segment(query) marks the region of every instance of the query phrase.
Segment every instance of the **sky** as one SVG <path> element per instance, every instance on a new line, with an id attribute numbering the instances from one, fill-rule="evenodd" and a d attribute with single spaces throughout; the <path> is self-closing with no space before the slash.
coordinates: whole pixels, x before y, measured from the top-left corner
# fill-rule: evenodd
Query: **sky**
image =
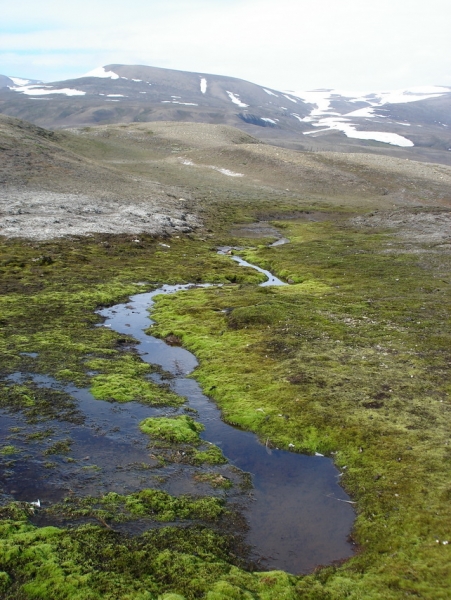
<path id="1" fill-rule="evenodd" d="M 80 76 L 96 67 L 111 64 L 140 64 L 166 68 L 233 76 L 279 90 L 305 90 L 323 88 L 366 91 L 395 89 L 427 85 L 451 85 L 451 0 L 378 0 L 374 2 L 359 0 L 129 0 L 38 0 L 23 0 L 12 2 L 3 1 L 1 10 L 0 31 L 0 74 L 51 81 L 55 81 Z"/>

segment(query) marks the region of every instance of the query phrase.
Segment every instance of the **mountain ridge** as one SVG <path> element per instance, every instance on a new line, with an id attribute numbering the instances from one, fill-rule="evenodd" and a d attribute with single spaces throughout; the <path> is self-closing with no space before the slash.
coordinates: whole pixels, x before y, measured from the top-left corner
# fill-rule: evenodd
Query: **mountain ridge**
<path id="1" fill-rule="evenodd" d="M 150 66 L 110 64 L 95 69 L 77 78 L 43 84 L 23 79 L 3 76 L 3 86 L 0 90 L 0 112 L 29 121 L 44 127 L 55 129 L 102 124 L 162 121 L 195 122 L 231 125 L 266 142 L 298 150 L 360 152 L 379 153 L 425 161 L 451 164 L 451 88 L 442 86 L 417 87 L 389 92 L 372 92 L 356 93 L 335 90 L 281 91 L 228 76 L 159 68 Z"/>

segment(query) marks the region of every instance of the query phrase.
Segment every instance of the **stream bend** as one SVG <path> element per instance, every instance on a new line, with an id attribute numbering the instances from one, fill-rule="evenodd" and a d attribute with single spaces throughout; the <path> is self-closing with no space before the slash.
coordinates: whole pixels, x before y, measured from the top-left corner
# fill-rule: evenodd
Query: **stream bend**
<path id="1" fill-rule="evenodd" d="M 245 515 L 249 526 L 246 541 L 253 547 L 253 558 L 259 560 L 263 569 L 281 569 L 295 574 L 308 573 L 316 567 L 353 556 L 353 548 L 348 540 L 355 516 L 347 495 L 339 484 L 340 474 L 330 458 L 319 456 L 309 456 L 276 449 L 271 450 L 261 443 L 255 434 L 238 429 L 223 422 L 219 408 L 204 394 L 195 380 L 187 377 L 198 365 L 195 356 L 183 348 L 169 345 L 162 340 L 146 334 L 145 330 L 154 322 L 149 317 L 155 297 L 160 294 L 169 294 L 191 289 L 192 285 L 164 285 L 157 290 L 132 296 L 126 304 L 120 304 L 98 311 L 105 319 L 104 325 L 122 334 L 132 335 L 138 342 L 137 350 L 145 362 L 159 366 L 173 375 L 170 385 L 173 391 L 186 398 L 189 406 L 199 412 L 197 418 L 205 427 L 202 438 L 219 446 L 230 463 L 251 474 L 253 486 L 253 503 Z M 264 273 L 269 280 L 260 285 L 287 285 L 270 273 L 235 256 L 230 257 L 239 263 Z"/>

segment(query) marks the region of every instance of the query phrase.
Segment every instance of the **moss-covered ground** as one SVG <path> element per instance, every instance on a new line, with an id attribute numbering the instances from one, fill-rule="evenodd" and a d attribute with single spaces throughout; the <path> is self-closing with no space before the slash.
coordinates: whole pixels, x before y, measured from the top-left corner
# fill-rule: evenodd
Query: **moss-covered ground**
<path id="1" fill-rule="evenodd" d="M 339 570 L 327 569 L 301 583 L 306 598 L 396 598 L 400 597 L 447 598 L 451 587 L 450 551 L 451 525 L 449 506 L 451 483 L 451 465 L 449 345 L 450 331 L 449 281 L 445 278 L 450 259 L 438 249 L 427 245 L 412 247 L 385 232 L 366 232 L 331 223 L 279 222 L 292 244 L 273 248 L 261 247 L 240 253 L 247 259 L 294 283 L 285 287 L 262 288 L 246 285 L 191 291 L 175 297 L 159 297 L 153 314 L 158 324 L 152 328 L 153 334 L 175 333 L 201 361 L 195 375 L 207 393 L 218 402 L 227 421 L 252 430 L 279 447 L 331 455 L 343 472 L 342 483 L 355 500 L 358 513 L 354 535 L 362 550 Z"/>
<path id="2" fill-rule="evenodd" d="M 279 288 L 259 288 L 260 275 L 237 266 L 231 259 L 214 253 L 215 244 L 250 245 L 250 240 L 231 239 L 226 232 L 233 219 L 249 220 L 269 209 L 257 203 L 235 207 L 218 207 L 210 228 L 215 238 L 175 239 L 161 241 L 145 236 L 100 236 L 40 243 L 1 240 L 0 350 L 1 354 L 1 409 L 21 412 L 32 421 L 54 418 L 64 410 L 67 419 L 79 417 L 67 395 L 6 379 L 15 372 L 44 374 L 89 388 L 99 400 L 175 405 L 181 402 L 167 388 L 148 380 L 149 370 L 132 351 L 133 340 L 100 326 L 95 310 L 162 283 L 213 282 L 230 284 L 219 288 L 196 289 L 157 298 L 152 333 L 164 337 L 176 334 L 201 362 L 194 374 L 206 392 L 221 406 L 225 420 L 256 431 L 267 443 L 304 452 L 318 452 L 333 456 L 358 513 L 353 536 L 361 548 L 356 557 L 341 565 L 320 569 L 305 578 L 279 572 L 258 573 L 245 570 L 231 538 L 214 523 L 224 510 L 217 498 L 176 498 L 151 489 L 130 495 L 72 499 L 65 505 L 76 517 L 92 517 L 97 523 L 69 527 L 35 527 L 29 520 L 35 508 L 12 502 L 1 510 L 0 587 L 4 599 L 50 598 L 147 600 L 185 598 L 286 600 L 307 598 L 316 600 L 421 598 L 443 600 L 450 597 L 451 581 L 451 493 L 449 256 L 440 248 L 403 242 L 389 233 L 356 229 L 333 215 L 323 222 L 283 221 L 277 223 L 292 243 L 270 249 L 262 245 L 243 252 L 243 256 L 293 283 Z M 115 530 L 113 523 L 133 517 L 185 522 L 130 536 Z M 15 454 L 15 447 L 7 441 L 1 451 L 5 461 Z M 70 451 L 70 439 L 56 451 Z M 280 206 L 280 214 L 293 208 Z"/>

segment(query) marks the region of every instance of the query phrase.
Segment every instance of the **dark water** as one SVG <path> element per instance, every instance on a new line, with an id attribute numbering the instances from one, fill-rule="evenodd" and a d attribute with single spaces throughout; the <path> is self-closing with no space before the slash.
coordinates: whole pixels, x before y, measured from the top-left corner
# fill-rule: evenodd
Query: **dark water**
<path id="1" fill-rule="evenodd" d="M 105 320 L 104 325 L 118 332 L 131 335 L 139 342 L 137 349 L 144 361 L 161 367 L 174 376 L 169 382 L 174 392 L 186 397 L 188 406 L 198 411 L 196 418 L 205 425 L 204 439 L 219 446 L 230 463 L 213 469 L 238 484 L 241 477 L 234 467 L 251 474 L 253 487 L 250 491 L 245 514 L 249 527 L 247 541 L 253 548 L 253 558 L 260 561 L 263 569 L 281 569 L 294 573 L 307 573 L 319 565 L 350 557 L 354 551 L 347 540 L 355 515 L 351 505 L 340 501 L 349 499 L 339 484 L 339 474 L 330 459 L 319 456 L 307 456 L 280 450 L 271 450 L 259 442 L 254 434 L 237 429 L 222 422 L 218 408 L 201 391 L 196 381 L 186 377 L 198 364 L 196 358 L 185 349 L 168 345 L 163 341 L 143 333 L 151 323 L 148 312 L 156 295 L 188 291 L 193 285 L 164 286 L 155 292 L 134 295 L 128 302 L 100 311 Z M 133 402 L 121 404 L 95 400 L 89 392 L 41 375 L 16 373 L 9 378 L 18 383 L 27 381 L 46 388 L 53 388 L 70 393 L 79 418 L 71 422 L 61 416 L 30 424 L 22 413 L 13 414 L 0 410 L 0 435 L 5 444 L 14 445 L 18 451 L 0 472 L 0 485 L 4 499 L 35 501 L 39 498 L 45 506 L 60 500 L 69 494 L 98 496 L 107 492 L 129 493 L 147 487 L 159 487 L 173 494 L 185 493 L 226 495 L 231 502 L 236 498 L 243 506 L 243 492 L 239 485 L 226 492 L 220 489 L 214 490 L 206 484 L 195 483 L 193 476 L 200 469 L 185 464 L 171 463 L 162 466 L 148 447 L 149 438 L 139 431 L 139 422 L 147 417 L 181 414 L 185 408 L 154 408 Z M 70 438 L 72 442 L 68 456 L 45 454 L 54 442 Z M 30 440 L 27 435 L 48 432 L 39 439 Z M 246 266 L 253 266 L 238 257 L 231 257 Z M 271 284 L 284 283 L 272 277 Z M 151 377 L 159 382 L 160 376 L 155 374 Z"/>
<path id="2" fill-rule="evenodd" d="M 186 377 L 198 364 L 196 358 L 185 349 L 167 345 L 164 341 L 145 334 L 144 330 L 153 322 L 149 317 L 154 298 L 159 294 L 169 294 L 188 290 L 194 286 L 164 286 L 153 292 L 135 295 L 128 302 L 100 311 L 105 320 L 105 325 L 120 333 L 130 334 L 139 341 L 138 351 L 144 361 L 161 366 L 176 377 L 169 383 L 174 392 L 187 398 L 190 406 L 198 411 L 198 419 L 205 427 L 202 437 L 220 447 L 229 461 L 238 468 L 252 474 L 253 501 L 246 515 L 250 529 L 246 541 L 254 547 L 255 556 L 263 557 L 262 567 L 282 569 L 292 573 L 304 573 L 312 570 L 315 566 L 350 557 L 354 551 L 347 539 L 355 517 L 351 505 L 341 501 L 350 499 L 339 485 L 339 473 L 329 458 L 318 456 L 307 456 L 281 450 L 269 450 L 253 433 L 242 431 L 222 422 L 219 409 L 203 393 L 195 380 Z M 264 270 L 256 268 L 270 277 L 263 285 L 285 284 Z M 231 257 L 244 266 L 254 266 L 235 256 Z"/>

